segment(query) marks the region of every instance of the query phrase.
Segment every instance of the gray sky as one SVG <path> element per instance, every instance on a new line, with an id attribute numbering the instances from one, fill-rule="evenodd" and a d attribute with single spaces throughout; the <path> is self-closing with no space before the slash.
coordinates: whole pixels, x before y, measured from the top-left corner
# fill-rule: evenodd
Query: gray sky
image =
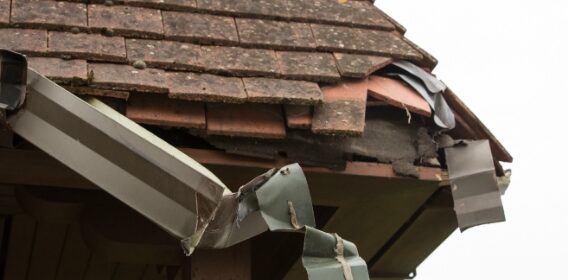
<path id="1" fill-rule="evenodd" d="M 568 171 L 565 167 L 567 154 L 563 144 L 567 141 L 565 120 L 568 109 L 567 57 L 568 45 L 568 2 L 547 0 L 536 1 L 514 0 L 489 1 L 411 0 L 377 0 L 376 4 L 408 29 L 407 36 L 441 60 L 434 72 L 460 96 L 513 154 L 515 161 L 510 167 L 513 171 L 512 183 L 504 199 L 507 222 L 470 229 L 463 234 L 456 232 L 417 269 L 417 280 L 568 279 L 564 270 L 568 257 L 568 185 L 564 176 Z"/>

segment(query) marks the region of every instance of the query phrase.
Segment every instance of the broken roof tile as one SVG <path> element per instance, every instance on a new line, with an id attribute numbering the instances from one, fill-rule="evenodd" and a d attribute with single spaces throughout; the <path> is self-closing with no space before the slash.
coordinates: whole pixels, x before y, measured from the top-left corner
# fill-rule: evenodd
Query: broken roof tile
<path id="1" fill-rule="evenodd" d="M 429 105 L 417 92 L 406 86 L 401 81 L 373 75 L 369 77 L 368 88 L 368 94 L 377 99 L 384 101 L 389 104 L 398 108 L 407 109 L 411 112 L 426 116 L 431 116 L 431 109 Z"/>
<path id="2" fill-rule="evenodd" d="M 109 28 L 117 35 L 134 36 L 138 36 L 146 38 L 161 38 L 163 35 L 163 30 L 162 19 L 160 10 L 143 8 L 138 7 L 120 6 L 88 5 L 88 19 L 89 27 L 99 29 Z"/>
<path id="3" fill-rule="evenodd" d="M 287 104 L 312 105 L 320 103 L 322 99 L 322 93 L 318 85 L 318 84 L 310 82 L 278 79 L 266 78 L 243 78 L 247 94 L 247 98 L 249 102 L 270 103 Z"/>
<path id="4" fill-rule="evenodd" d="M 27 54 L 44 54 L 47 50 L 47 31 L 43 30 L 21 29 L 15 29 L 7 28 L 5 29 L 0 29 L 0 48 L 9 49 L 9 50 L 18 51 Z"/>
<path id="5" fill-rule="evenodd" d="M 58 58 L 30 57 L 28 60 L 28 65 L 39 73 L 59 83 L 78 82 L 83 82 L 87 80 L 87 62 L 84 60 L 65 60 Z"/>
<path id="6" fill-rule="evenodd" d="M 10 9 L 11 1 L 9 0 L 0 0 L 0 26 L 5 26 L 9 24 L 10 22 Z"/>
<path id="7" fill-rule="evenodd" d="M 37 28 L 47 28 L 51 29 L 56 28 L 77 27 L 84 28 L 87 26 L 87 8 L 85 4 L 79 3 L 48 1 L 16 0 L 12 0 L 11 17 L 11 23 L 17 26 Z"/>
<path id="8" fill-rule="evenodd" d="M 342 53 L 334 53 L 338 68 L 341 76 L 355 78 L 361 78 L 369 76 L 372 73 L 390 64 L 394 60 L 389 57 L 376 56 L 368 55 L 350 54 Z"/>
<path id="9" fill-rule="evenodd" d="M 127 100 L 130 94 L 128 91 L 118 90 L 103 89 L 86 86 L 64 86 L 67 90 L 77 95 L 84 95 L 109 98 Z"/>
<path id="10" fill-rule="evenodd" d="M 269 47 L 275 49 L 295 49 L 302 50 L 315 48 L 316 45 L 308 24 L 291 22 L 264 20 L 250 19 L 236 18 L 236 21 L 241 44 L 258 47 Z"/>
<path id="11" fill-rule="evenodd" d="M 196 5 L 195 0 L 121 0 L 126 4 L 132 6 L 146 7 L 151 8 L 171 10 L 185 10 L 190 11 L 195 9 Z"/>
<path id="12" fill-rule="evenodd" d="M 285 111 L 286 119 L 287 126 L 291 128 L 306 129 L 310 129 L 312 122 L 312 106 L 290 105 L 285 105 L 284 107 Z"/>
<path id="13" fill-rule="evenodd" d="M 375 29 L 392 30 L 395 28 L 389 20 L 368 1 L 344 1 L 346 2 L 323 0 L 304 0 L 300 1 L 294 0 L 289 0 L 288 5 L 292 19 L 311 22 L 317 22 L 333 24 L 338 24 L 361 27 L 367 27 Z"/>
<path id="14" fill-rule="evenodd" d="M 308 80 L 319 82 L 327 82 L 331 83 L 338 82 L 341 78 L 338 72 L 336 64 L 333 55 L 328 53 L 308 52 L 277 52 L 278 59 L 280 64 L 282 76 L 293 79 Z"/>
<path id="15" fill-rule="evenodd" d="M 225 77 L 208 74 L 173 72 L 166 73 L 167 83 L 170 89 L 169 97 L 178 99 L 214 102 L 241 103 L 246 101 L 246 93 L 241 78 Z"/>
<path id="16" fill-rule="evenodd" d="M 342 82 L 334 86 L 323 87 L 323 102 L 315 106 L 312 123 L 312 131 L 317 134 L 337 135 L 360 136 L 364 133 L 367 92 L 367 78 L 361 80 L 350 82 Z"/>
<path id="17" fill-rule="evenodd" d="M 263 138 L 272 138 L 281 139 L 285 137 L 286 133 L 281 106 L 277 105 L 248 103 L 242 104 L 229 104 L 207 103 L 207 133 L 213 135 L 222 135 Z"/>
<path id="18" fill-rule="evenodd" d="M 128 59 L 131 63 L 138 60 L 144 60 L 148 66 L 170 69 L 199 70 L 202 68 L 198 61 L 201 55 L 200 46 L 188 43 L 169 41 L 157 40 L 127 39 L 126 44 Z"/>
<path id="19" fill-rule="evenodd" d="M 234 19 L 230 17 L 189 13 L 173 12 L 163 11 L 163 17 L 165 34 L 166 38 L 185 41 L 204 43 L 215 43 L 224 44 L 237 43 L 239 39 L 235 25 Z"/>
<path id="20" fill-rule="evenodd" d="M 202 54 L 200 58 L 201 65 L 209 71 L 224 73 L 243 76 L 255 75 L 262 76 L 276 76 L 279 71 L 279 65 L 276 59 L 275 51 L 271 50 L 261 49 L 248 49 L 236 47 L 204 46 L 201 48 Z"/>
<path id="21" fill-rule="evenodd" d="M 345 52 L 347 51 L 365 54 L 372 54 L 390 56 L 403 59 L 414 59 L 418 60 L 422 58 L 421 54 L 406 42 L 397 33 L 383 31 L 336 26 L 311 24 L 312 31 L 316 40 L 318 49 L 329 51 Z"/>
<path id="22" fill-rule="evenodd" d="M 126 60 L 126 52 L 124 38 L 120 37 L 109 37 L 97 34 L 92 34 L 80 33 L 76 34 L 64 32 L 49 32 L 49 52 L 53 54 L 70 56 L 76 58 L 80 58 L 92 60 L 98 60 L 122 62 Z"/>
<path id="23" fill-rule="evenodd" d="M 136 122 L 145 124 L 178 127 L 206 129 L 206 121 L 204 104 L 199 102 L 194 102 L 169 99 L 167 96 L 152 94 L 134 94 L 128 99 L 126 110 L 126 116 Z"/>
<path id="24" fill-rule="evenodd" d="M 197 5 L 200 10 L 204 10 L 216 13 L 233 15 L 244 16 L 275 18 L 282 18 L 287 17 L 287 5 L 286 1 L 278 0 L 265 0 L 261 1 L 247 0 L 233 0 L 229 1 L 225 0 L 197 0 Z"/>
<path id="25" fill-rule="evenodd" d="M 168 91 L 165 80 L 165 74 L 163 70 L 153 69 L 149 68 L 142 70 L 136 69 L 129 65 L 109 64 L 88 64 L 89 74 L 93 76 L 90 79 L 95 87 L 109 89 L 135 91 L 162 93 L 167 93 Z"/>

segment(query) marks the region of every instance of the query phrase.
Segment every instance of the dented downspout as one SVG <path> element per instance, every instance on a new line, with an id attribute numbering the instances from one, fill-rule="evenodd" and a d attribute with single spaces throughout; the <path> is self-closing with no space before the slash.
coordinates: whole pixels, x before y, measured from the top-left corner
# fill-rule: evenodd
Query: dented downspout
<path id="1" fill-rule="evenodd" d="M 355 245 L 336 236 L 315 229 L 315 220 L 308 185 L 300 166 L 296 164 L 286 166 L 279 170 L 271 170 L 259 176 L 233 193 L 212 173 L 200 164 L 156 136 L 94 98 L 83 100 L 27 67 L 25 57 L 16 53 L 0 50 L 0 107 L 8 112 L 5 123 L 11 130 L 143 215 L 180 240 L 184 251 L 188 256 L 197 248 L 225 248 L 251 238 L 267 230 L 290 232 L 299 232 L 305 234 L 303 260 L 310 279 L 369 279 L 365 261 L 359 257 Z"/>

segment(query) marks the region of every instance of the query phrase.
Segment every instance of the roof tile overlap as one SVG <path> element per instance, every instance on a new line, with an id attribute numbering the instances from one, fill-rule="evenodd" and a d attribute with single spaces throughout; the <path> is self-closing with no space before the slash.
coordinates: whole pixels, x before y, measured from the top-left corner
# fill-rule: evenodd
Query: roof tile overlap
<path id="1" fill-rule="evenodd" d="M 171 10 L 191 11 L 195 10 L 196 4 L 195 0 L 122 0 L 125 4 L 133 6 L 146 7 L 151 8 Z"/>
<path id="2" fill-rule="evenodd" d="M 11 1 L 9 0 L 0 0 L 0 27 L 5 26 L 7 26 L 10 22 L 10 17 Z"/>
<path id="3" fill-rule="evenodd" d="M 0 29 L 0 48 L 23 52 L 23 53 L 28 54 L 39 54 L 43 53 L 47 51 L 47 31 L 43 30 L 23 29 L 15 29 L 7 28 L 5 29 Z"/>
<path id="4" fill-rule="evenodd" d="M 194 70 L 199 70 L 202 68 L 199 63 L 199 60 L 201 56 L 201 46 L 193 44 L 181 42 L 158 40 L 130 39 L 126 39 L 126 47 L 129 61 L 132 62 L 139 60 L 145 61 L 148 66 L 169 69 Z"/>
<path id="5" fill-rule="evenodd" d="M 207 103 L 207 133 L 213 135 L 224 135 L 248 137 L 283 139 L 286 135 L 286 130 L 281 105 L 261 104 L 250 103 L 240 104 Z"/>
<path id="6" fill-rule="evenodd" d="M 304 0 L 300 1 L 294 0 L 287 1 L 291 17 L 293 19 L 304 21 L 327 23 L 340 23 L 344 25 L 360 27 L 369 27 L 374 29 L 391 30 L 395 29 L 394 25 L 368 1 L 347 1 L 343 3 L 339 1 L 319 0 Z"/>
<path id="7" fill-rule="evenodd" d="M 310 82 L 267 78 L 243 78 L 248 97 L 248 101 L 253 102 L 265 103 L 286 104 L 312 105 L 320 103 L 322 99 L 322 93 L 318 84 Z"/>
<path id="8" fill-rule="evenodd" d="M 237 47 L 207 46 L 202 46 L 202 55 L 200 59 L 201 64 L 209 71 L 242 76 L 277 76 L 280 71 L 274 50 L 258 49 L 248 49 Z"/>
<path id="9" fill-rule="evenodd" d="M 90 63 L 88 67 L 90 78 L 89 78 L 95 87 L 106 89 L 121 90 L 145 92 L 164 93 L 168 93 L 168 87 L 166 86 L 165 73 L 163 70 L 149 68 L 141 70 L 142 69 L 136 69 L 128 65 L 94 63 Z"/>
<path id="10" fill-rule="evenodd" d="M 164 25 L 164 29 L 166 38 L 177 40 L 193 42 L 204 43 L 233 44 L 238 43 L 239 39 L 235 25 L 234 19 L 229 17 L 190 13 L 173 12 L 165 11 L 162 12 Z"/>
<path id="11" fill-rule="evenodd" d="M 423 56 L 405 41 L 397 33 L 382 31 L 354 28 L 316 24 L 312 24 L 311 27 L 316 40 L 318 49 L 337 52 L 353 51 L 363 53 L 390 56 L 395 58 L 420 60 Z"/>
<path id="12" fill-rule="evenodd" d="M 49 44 L 49 51 L 51 55 L 65 55 L 77 58 L 116 62 L 122 62 L 126 61 L 126 51 L 124 38 L 120 37 L 109 37 L 97 34 L 91 34 L 81 33 L 75 34 L 67 32 L 57 32 L 51 31 L 48 36 Z"/>
<path id="13" fill-rule="evenodd" d="M 241 78 L 225 77 L 208 74 L 193 73 L 173 72 L 166 73 L 170 94 L 168 95 L 173 98 L 188 100 L 194 100 L 211 102 L 242 103 L 246 101 L 247 95 Z"/>
<path id="14" fill-rule="evenodd" d="M 326 82 L 333 83 L 338 82 L 341 78 L 336 65 L 333 55 L 329 53 L 315 52 L 277 52 L 281 70 L 282 77 L 303 80 L 308 80 L 320 82 Z"/>
<path id="15" fill-rule="evenodd" d="M 77 27 L 83 28 L 87 27 L 87 8 L 86 4 L 65 2 L 45 1 L 23 0 L 12 0 L 11 22 L 17 26 L 26 27 L 38 28 L 46 27 L 60 29 L 60 28 Z"/>
<path id="16" fill-rule="evenodd" d="M 266 47 L 274 49 L 284 50 L 289 49 L 304 50 L 315 49 L 316 44 L 308 24 L 302 23 L 278 21 L 250 19 L 238 18 L 236 20 L 241 44 L 254 47 Z"/>
<path id="17" fill-rule="evenodd" d="M 133 36 L 137 36 L 145 38 L 162 38 L 164 32 L 162 22 L 162 18 L 160 10 L 126 6 L 88 5 L 88 19 L 89 27 L 96 29 L 111 29 L 115 35 Z"/>
<path id="18" fill-rule="evenodd" d="M 205 108 L 203 103 L 175 100 L 170 99 L 165 96 L 152 94 L 135 94 L 128 101 L 126 109 L 126 116 L 131 119 L 139 123 L 154 125 L 158 125 L 179 127 L 205 129 L 206 125 Z"/>
<path id="19" fill-rule="evenodd" d="M 290 128 L 303 129 L 310 129 L 312 122 L 312 106 L 290 105 L 284 106 L 287 126 Z"/>
<path id="20" fill-rule="evenodd" d="M 382 56 L 363 55 L 343 53 L 334 53 L 335 58 L 337 62 L 337 66 L 341 75 L 341 76 L 355 78 L 363 78 L 368 76 L 372 73 L 384 67 L 392 62 L 394 60 L 390 57 Z"/>
<path id="21" fill-rule="evenodd" d="M 102 97 L 107 100 L 114 99 L 112 100 L 118 100 L 112 104 L 122 104 L 119 101 L 123 101 L 128 99 L 130 95 L 129 91 L 121 90 L 104 89 L 86 86 L 63 85 L 65 88 L 71 92 L 77 95 L 91 96 Z M 120 105 L 120 109 L 125 106 Z"/>
<path id="22" fill-rule="evenodd" d="M 200 9 L 216 13 L 241 16 L 261 17 L 268 18 L 287 18 L 289 15 L 287 11 L 288 9 L 287 1 L 281 0 L 264 0 L 260 1 L 256 0 L 233 0 L 229 1 L 225 0 L 197 0 L 197 7 Z"/>
<path id="23" fill-rule="evenodd" d="M 53 58 L 33 57 L 28 59 L 28 65 L 39 73 L 57 82 L 65 83 L 74 82 L 85 82 L 87 79 L 87 62 L 84 60 L 65 60 L 58 58 Z"/>
<path id="24" fill-rule="evenodd" d="M 312 131 L 317 134 L 336 135 L 361 136 L 364 131 L 368 80 L 365 78 L 360 80 L 354 81 L 342 82 L 335 86 L 323 87 L 323 102 L 315 107 L 314 110 L 312 125 Z"/>

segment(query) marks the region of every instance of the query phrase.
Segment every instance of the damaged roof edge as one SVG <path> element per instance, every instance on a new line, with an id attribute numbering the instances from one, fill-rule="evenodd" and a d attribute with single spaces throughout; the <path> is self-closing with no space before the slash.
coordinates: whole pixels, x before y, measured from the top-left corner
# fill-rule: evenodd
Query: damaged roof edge
<path id="1" fill-rule="evenodd" d="M 466 135 L 477 140 L 484 139 L 488 139 L 490 143 L 493 155 L 496 160 L 510 163 L 513 162 L 513 157 L 495 136 L 465 104 L 449 87 L 444 94 L 446 100 L 453 111 L 458 115 L 472 128 L 476 135 Z"/>

